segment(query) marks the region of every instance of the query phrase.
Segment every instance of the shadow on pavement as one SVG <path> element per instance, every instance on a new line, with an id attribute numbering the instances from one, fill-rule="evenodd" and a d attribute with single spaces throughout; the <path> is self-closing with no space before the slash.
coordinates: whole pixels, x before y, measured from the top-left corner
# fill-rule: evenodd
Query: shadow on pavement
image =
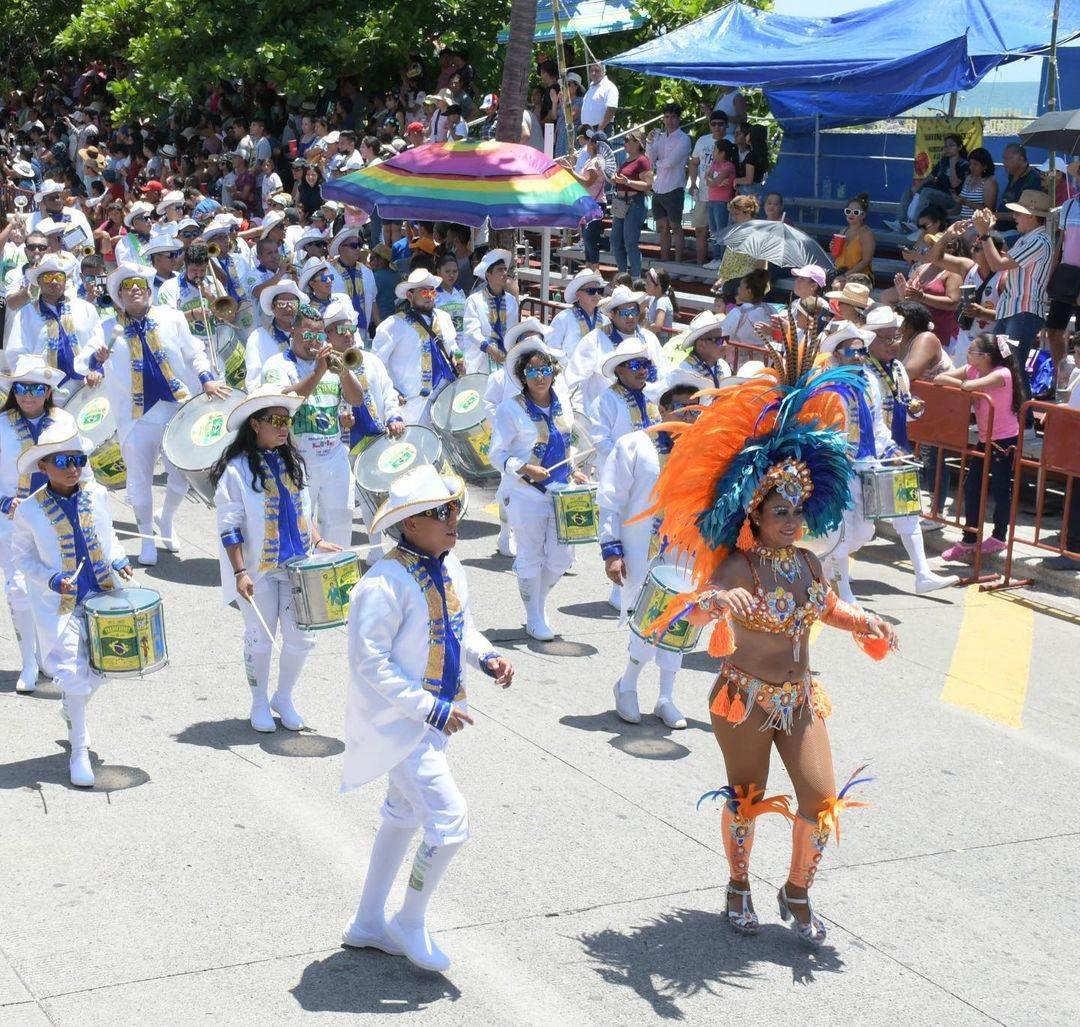
<path id="1" fill-rule="evenodd" d="M 572 641 L 557 637 L 549 642 L 540 642 L 525 634 L 523 629 L 499 629 L 486 631 L 485 634 L 493 645 L 512 651 L 524 649 L 539 655 L 566 657 L 591 656 L 599 652 L 596 648 L 586 643 Z"/>
<path id="2" fill-rule="evenodd" d="M 607 740 L 609 745 L 635 758 L 651 760 L 670 760 L 681 759 L 689 755 L 690 750 L 671 736 L 679 733 L 667 727 L 648 710 L 642 709 L 642 722 L 635 725 L 623 721 L 612 711 L 587 715 L 568 715 L 560 718 L 559 723 L 577 730 L 608 733 L 613 736 Z M 689 719 L 687 729 L 694 728 L 711 731 L 710 726 L 700 721 Z"/>
<path id="3" fill-rule="evenodd" d="M 811 984 L 819 972 L 837 973 L 845 966 L 830 944 L 811 949 L 802 946 L 790 930 L 777 924 L 764 924 L 758 936 L 742 937 L 732 934 L 719 913 L 682 909 L 659 916 L 624 933 L 610 929 L 578 937 L 600 978 L 609 984 L 629 987 L 651 1006 L 655 1015 L 664 1020 L 681 1020 L 686 1017 L 678 1002 L 704 992 L 721 997 L 723 987 L 746 988 L 759 977 L 754 967 L 766 963 L 791 969 L 793 983 Z"/>
<path id="4" fill-rule="evenodd" d="M 19 698 L 34 699 L 59 700 L 62 696 L 61 691 L 54 683 L 52 678 L 44 677 L 39 677 L 34 691 L 27 693 L 16 693 L 16 685 L 19 676 L 17 672 L 10 672 L 0 675 L 0 693 L 7 693 L 18 694 Z"/>
<path id="5" fill-rule="evenodd" d="M 588 619 L 596 619 L 608 621 L 616 621 L 618 617 L 618 611 L 615 610 L 604 600 L 570 604 L 558 607 L 563 614 Z"/>
<path id="6" fill-rule="evenodd" d="M 132 561 L 137 575 L 141 573 L 152 580 L 158 579 L 170 582 L 199 586 L 209 586 L 216 587 L 220 585 L 220 566 L 218 560 L 207 557 L 185 557 L 159 551 L 157 564 L 149 567 L 141 567 L 136 560 Z"/>
<path id="7" fill-rule="evenodd" d="M 312 731 L 293 732 L 280 728 L 273 734 L 255 732 L 248 719 L 232 718 L 227 720 L 196 722 L 174 736 L 176 742 L 223 750 L 229 750 L 235 747 L 256 745 L 268 754 L 290 757 L 320 758 L 337 755 L 344 751 L 344 743 L 336 738 L 321 735 Z"/>
<path id="8" fill-rule="evenodd" d="M 140 768 L 105 763 L 91 749 L 90 758 L 95 777 L 95 785 L 93 789 L 74 788 L 70 783 L 68 761 L 70 750 L 67 742 L 56 742 L 64 751 L 54 754 L 0 765 L 0 790 L 12 790 L 24 788 L 38 791 L 43 784 L 59 785 L 73 791 L 90 791 L 107 792 L 127 790 L 147 783 L 151 780 L 149 775 Z"/>
<path id="9" fill-rule="evenodd" d="M 473 540 L 498 535 L 500 529 L 498 523 L 494 522 L 466 519 L 458 522 L 458 534 L 459 540 Z M 510 560 L 509 556 L 502 559 Z"/>
<path id="10" fill-rule="evenodd" d="M 473 567 L 483 570 L 500 572 L 512 569 L 513 558 L 504 556 L 498 553 L 485 557 L 468 558 L 460 561 L 464 566 Z"/>
<path id="11" fill-rule="evenodd" d="M 415 1012 L 442 1000 L 457 1001 L 461 996 L 460 990 L 442 975 L 418 970 L 401 957 L 391 956 L 375 950 L 342 950 L 326 958 L 316 960 L 304 968 L 299 983 L 289 991 L 303 1010 L 311 1012 L 392 1013 Z"/>

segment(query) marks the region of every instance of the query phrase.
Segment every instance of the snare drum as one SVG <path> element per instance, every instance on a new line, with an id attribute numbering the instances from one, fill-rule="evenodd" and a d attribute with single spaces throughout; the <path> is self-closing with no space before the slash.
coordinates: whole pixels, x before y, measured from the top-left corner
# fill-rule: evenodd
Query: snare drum
<path id="1" fill-rule="evenodd" d="M 215 342 L 217 348 L 218 360 L 224 379 L 229 386 L 235 389 L 243 389 L 246 379 L 245 345 L 236 331 L 230 325 L 219 325 L 216 331 Z"/>
<path id="2" fill-rule="evenodd" d="M 362 451 L 354 463 L 354 475 L 360 499 L 373 513 L 388 496 L 390 482 L 410 468 L 426 463 L 438 467 L 442 473 L 449 473 L 443 460 L 443 449 L 438 435 L 431 429 L 416 425 L 408 425 L 402 435 L 396 439 L 386 435 L 379 437 Z"/>
<path id="3" fill-rule="evenodd" d="M 859 472 L 864 514 L 867 519 L 890 519 L 922 513 L 921 486 L 921 465 L 915 461 L 903 460 Z"/>
<path id="4" fill-rule="evenodd" d="M 574 545 L 598 541 L 597 483 L 577 484 L 559 484 L 550 485 L 547 491 L 554 503 L 556 523 L 556 534 L 559 542 Z"/>
<path id="5" fill-rule="evenodd" d="M 118 439 L 116 418 L 109 398 L 102 385 L 93 388 L 83 385 L 74 390 L 67 402 L 65 410 L 72 415 L 79 432 L 89 439 L 93 448 L 89 460 L 93 474 L 98 483 L 109 489 L 119 489 L 126 484 L 126 468 L 122 458 Z"/>
<path id="6" fill-rule="evenodd" d="M 185 402 L 169 421 L 163 437 L 162 452 L 181 472 L 197 495 L 209 506 L 213 506 L 214 490 L 210 482 L 210 470 L 237 433 L 227 431 L 227 420 L 233 409 L 246 398 L 246 393 L 236 388 L 229 397 L 220 400 L 201 393 Z"/>
<path id="7" fill-rule="evenodd" d="M 456 469 L 464 476 L 476 478 L 491 478 L 499 474 L 490 464 L 491 423 L 486 419 L 482 398 L 489 378 L 481 373 L 464 376 L 440 391 L 431 408 L 430 416 L 433 424 L 440 436 Z"/>
<path id="8" fill-rule="evenodd" d="M 293 607 L 297 624 L 301 630 L 318 630 L 344 625 L 347 620 L 350 596 L 353 587 L 359 579 L 359 561 L 355 552 L 321 553 L 294 559 L 286 564 L 293 596 Z"/>
<path id="9" fill-rule="evenodd" d="M 88 597 L 82 604 L 87 633 L 89 661 L 90 667 L 99 674 L 110 677 L 143 677 L 166 666 L 168 661 L 162 599 L 156 590 L 140 587 L 122 588 Z"/>
<path id="10" fill-rule="evenodd" d="M 668 564 L 651 567 L 635 603 L 630 621 L 630 628 L 637 636 L 662 649 L 675 652 L 686 652 L 695 648 L 702 631 L 702 626 L 691 624 L 685 616 L 678 617 L 658 638 L 650 634 L 652 625 L 664 615 L 671 600 L 680 593 L 694 591 L 694 584 L 689 574 L 677 567 Z"/>

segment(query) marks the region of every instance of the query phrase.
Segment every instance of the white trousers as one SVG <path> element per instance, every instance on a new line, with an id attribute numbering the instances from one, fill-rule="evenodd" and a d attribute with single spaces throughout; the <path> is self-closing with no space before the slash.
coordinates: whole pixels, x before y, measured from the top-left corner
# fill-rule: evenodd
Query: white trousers
<path id="1" fill-rule="evenodd" d="M 554 505 L 550 497 L 537 491 L 536 497 L 522 495 L 517 489 L 507 489 L 507 516 L 518 549 L 513 568 L 520 581 L 533 580 L 543 574 L 551 579 L 556 579 L 567 571 L 573 563 L 573 547 L 557 540 Z"/>
<path id="2" fill-rule="evenodd" d="M 349 470 L 349 454 L 346 446 L 340 445 L 331 456 L 308 459 L 305 463 L 314 516 L 317 522 L 320 535 L 327 540 L 344 547 L 352 544 L 352 519 L 353 497 L 350 492 L 352 486 Z"/>
<path id="3" fill-rule="evenodd" d="M 104 683 L 105 678 L 91 671 L 88 660 L 88 648 L 83 617 L 80 611 L 76 609 L 56 643 L 42 661 L 43 668 L 65 695 L 90 696 Z"/>
<path id="4" fill-rule="evenodd" d="M 411 752 L 389 772 L 388 789 L 381 811 L 383 819 L 394 826 L 411 831 L 421 826 L 425 843 L 431 847 L 463 843 L 469 838 L 468 812 L 466 803 L 449 768 L 446 751 L 450 736 L 429 726 L 424 735 Z"/>
<path id="5" fill-rule="evenodd" d="M 282 642 L 282 662 L 291 666 L 297 663 L 296 674 L 315 644 L 314 632 L 303 631 L 297 626 L 290 583 L 286 571 L 276 571 L 262 577 L 255 583 L 253 601 L 270 631 L 276 635 L 280 627 Z M 271 641 L 247 599 L 239 598 L 237 602 L 245 624 L 243 647 L 245 667 L 250 687 L 264 690 L 268 688 L 272 646 Z"/>
<path id="6" fill-rule="evenodd" d="M 138 529 L 142 534 L 154 535 L 153 518 L 153 498 L 152 489 L 155 463 L 160 454 L 168 476 L 167 490 L 182 498 L 187 493 L 188 483 L 182 474 L 162 452 L 161 443 L 167 424 L 148 422 L 144 417 L 132 425 L 121 446 L 121 451 L 127 471 L 127 496 L 134 513 Z"/>

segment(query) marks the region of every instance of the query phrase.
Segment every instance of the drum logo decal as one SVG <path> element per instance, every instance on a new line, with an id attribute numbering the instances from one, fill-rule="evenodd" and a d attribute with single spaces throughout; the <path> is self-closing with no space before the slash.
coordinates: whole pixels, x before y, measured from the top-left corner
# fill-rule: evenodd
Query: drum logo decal
<path id="1" fill-rule="evenodd" d="M 79 414 L 78 423 L 80 430 L 85 431 L 91 430 L 107 417 L 110 409 L 108 399 L 104 397 L 98 397 L 88 402 Z"/>
<path id="2" fill-rule="evenodd" d="M 461 414 L 469 413 L 479 405 L 480 401 L 480 396 L 478 391 L 474 389 L 468 389 L 455 396 L 450 407 L 454 413 Z"/>
<path id="3" fill-rule="evenodd" d="M 407 442 L 402 442 L 388 447 L 378 458 L 378 469 L 382 472 L 388 474 L 397 474 L 412 465 L 416 458 L 417 450 L 415 446 Z"/>
<path id="4" fill-rule="evenodd" d="M 223 412 L 214 410 L 204 414 L 192 425 L 190 436 L 191 440 L 195 445 L 204 447 L 213 445 L 225 434 L 226 424 L 226 417 Z"/>

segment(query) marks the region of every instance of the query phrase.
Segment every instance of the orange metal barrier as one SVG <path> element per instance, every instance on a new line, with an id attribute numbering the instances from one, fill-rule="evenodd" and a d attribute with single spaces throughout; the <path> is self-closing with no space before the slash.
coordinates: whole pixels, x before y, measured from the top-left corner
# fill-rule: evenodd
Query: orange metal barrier
<path id="1" fill-rule="evenodd" d="M 970 439 L 970 426 L 973 420 L 974 404 L 980 401 L 986 403 L 988 410 L 987 436 L 993 438 L 993 409 L 988 396 L 980 392 L 967 392 L 953 386 L 937 386 L 925 381 L 912 382 L 912 396 L 924 401 L 926 407 L 920 417 L 910 419 L 907 424 L 908 436 L 918 456 L 923 446 L 936 447 L 939 451 L 931 490 L 931 510 L 922 517 L 963 529 L 963 499 L 966 476 L 969 472 L 969 461 L 981 462 L 982 468 L 977 524 L 980 543 L 982 538 L 989 486 L 991 450 L 989 446 L 984 450 Z M 960 459 L 957 499 L 953 508 L 955 516 L 951 518 L 942 515 L 942 487 L 946 452 L 955 453 Z M 982 575 L 981 551 L 976 545 L 972 574 L 960 582 L 964 585 L 992 581 L 999 575 Z"/>
<path id="2" fill-rule="evenodd" d="M 1041 451 L 1037 458 L 1024 455 L 1025 442 L 1022 436 L 1018 439 L 1004 576 L 1001 582 L 986 587 L 982 590 L 1010 589 L 1030 585 L 1033 579 L 1012 579 L 1013 546 L 1017 542 L 1060 555 L 1066 555 L 1080 559 L 1080 548 L 1069 548 L 1069 527 L 1073 504 L 1078 501 L 1076 483 L 1080 473 L 1080 410 L 1042 401 L 1031 400 L 1024 404 L 1018 417 L 1020 424 L 1028 423 L 1029 413 L 1044 415 L 1044 432 Z M 1064 480 L 1064 505 L 1058 543 L 1055 547 L 1041 540 L 1047 484 L 1051 477 Z M 1034 473 L 1036 481 L 1036 508 L 1034 530 L 1031 537 L 1020 537 L 1016 529 L 1022 478 L 1025 471 Z M 1080 547 L 1080 539 L 1073 539 L 1073 546 Z"/>

